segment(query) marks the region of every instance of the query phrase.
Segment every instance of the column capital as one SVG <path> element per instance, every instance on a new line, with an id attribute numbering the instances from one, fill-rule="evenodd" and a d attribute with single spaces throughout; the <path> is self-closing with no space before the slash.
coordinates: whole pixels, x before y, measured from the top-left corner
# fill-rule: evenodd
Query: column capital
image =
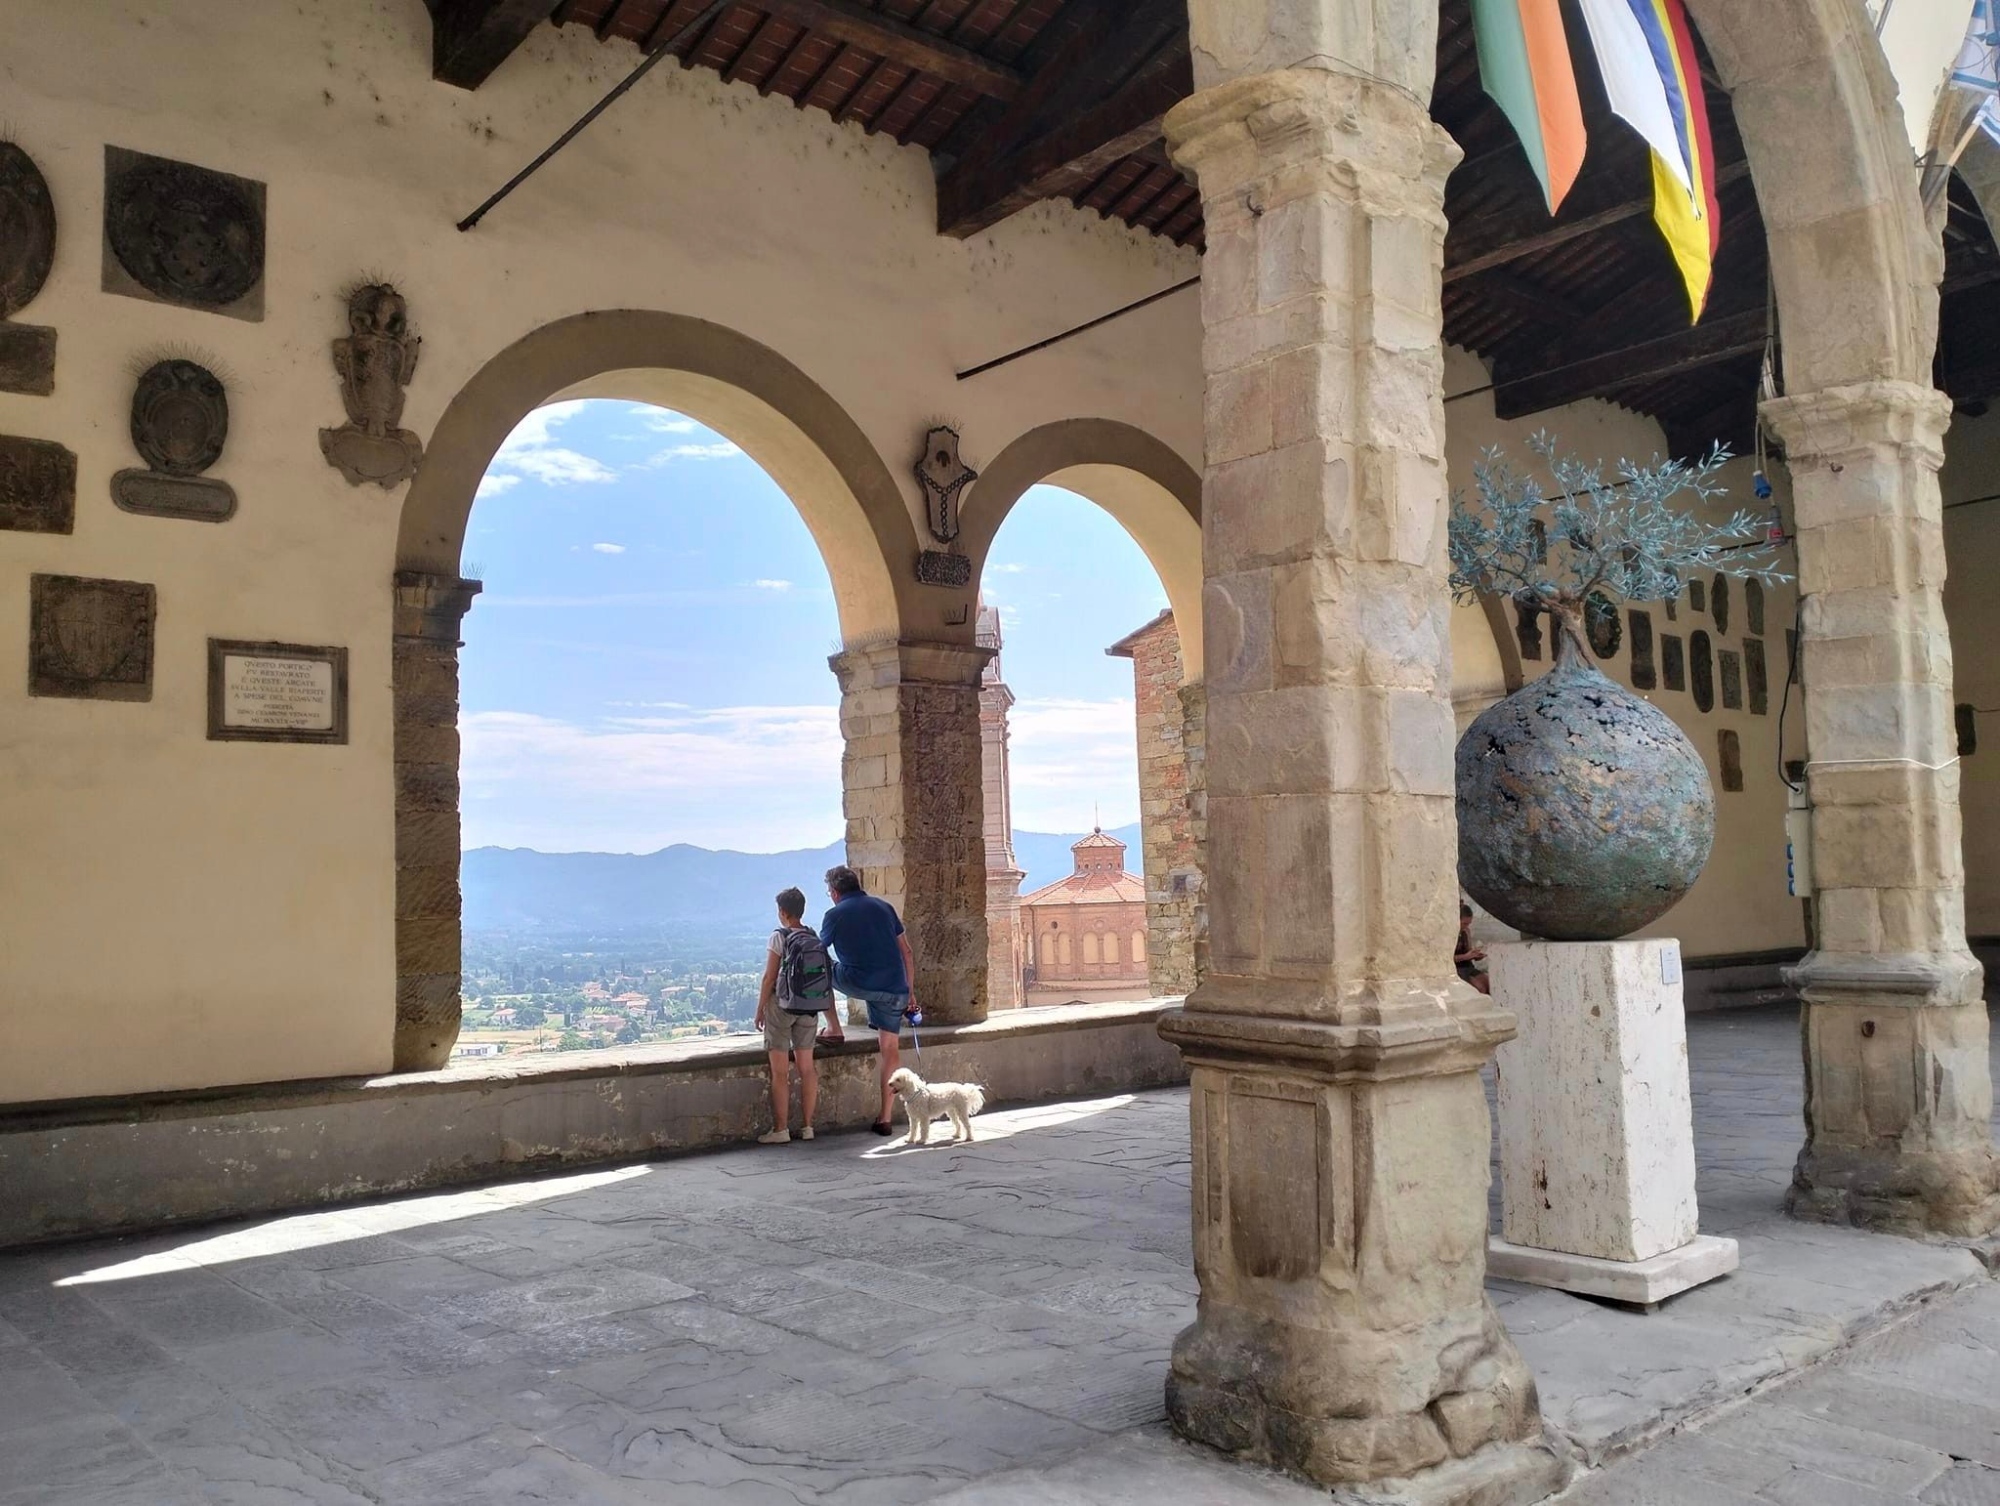
<path id="1" fill-rule="evenodd" d="M 1238 189 L 1255 190 L 1241 212 L 1255 216 L 1311 192 L 1338 191 L 1346 198 L 1365 197 L 1395 211 L 1423 214 L 1441 221 L 1444 181 L 1463 153 L 1415 95 L 1380 80 L 1322 68 L 1295 68 L 1237 78 L 1199 91 L 1169 110 L 1163 125 L 1173 160 L 1198 176 L 1207 212 L 1227 211 L 1227 198 Z"/>
<path id="2" fill-rule="evenodd" d="M 1850 457 L 1886 448 L 1904 452 L 1934 472 L 1942 464 L 1944 435 L 1951 421 L 1952 403 L 1946 395 L 1922 384 L 1882 381 L 1821 389 L 1817 391 L 1767 400 L 1760 405 L 1760 413 L 1786 448 L 1788 467 L 1794 472 L 1830 469 Z"/>
<path id="3" fill-rule="evenodd" d="M 998 652 L 995 648 L 970 644 L 905 640 L 853 646 L 829 657 L 829 664 L 845 693 L 908 683 L 925 683 L 979 689 L 985 668 Z"/>
<path id="4" fill-rule="evenodd" d="M 393 632 L 396 637 L 458 646 L 460 625 L 474 598 L 483 588 L 482 582 L 449 575 L 399 569 L 394 576 L 394 611 Z"/>

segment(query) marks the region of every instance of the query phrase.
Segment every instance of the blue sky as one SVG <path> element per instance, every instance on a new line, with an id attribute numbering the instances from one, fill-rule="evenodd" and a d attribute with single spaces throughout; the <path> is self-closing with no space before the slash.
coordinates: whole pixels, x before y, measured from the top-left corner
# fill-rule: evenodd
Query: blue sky
<path id="1" fill-rule="evenodd" d="M 795 509 L 768 477 L 727 439 L 675 413 L 621 402 L 569 402 L 538 409 L 509 437 L 482 483 L 465 547 L 466 570 L 486 583 L 465 624 L 462 675 L 464 844 L 644 853 L 675 842 L 758 851 L 825 845 L 841 835 L 837 690 L 826 660 L 840 642 L 827 570 Z M 996 539 L 984 595 L 1002 611 L 1006 676 L 1017 697 L 1013 723 L 1015 825 L 1032 831 L 1088 830 L 1095 808 L 1109 827 L 1138 816 L 1130 663 L 1102 650 L 1165 606 L 1164 592 L 1140 550 L 1116 523 L 1084 499 L 1044 486 L 1024 496 Z"/>

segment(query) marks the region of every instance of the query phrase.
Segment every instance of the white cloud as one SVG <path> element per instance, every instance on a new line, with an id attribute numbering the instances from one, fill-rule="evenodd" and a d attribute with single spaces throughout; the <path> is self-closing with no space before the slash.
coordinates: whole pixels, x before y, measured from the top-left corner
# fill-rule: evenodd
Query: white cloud
<path id="1" fill-rule="evenodd" d="M 593 551 L 607 555 L 618 555 L 626 552 L 626 546 L 621 544 L 605 542 L 597 542 L 590 546 Z"/>
<path id="2" fill-rule="evenodd" d="M 687 443 L 671 446 L 656 453 L 640 464 L 649 469 L 663 468 L 679 460 L 706 460 L 736 457 L 743 453 L 735 443 L 724 440 L 712 443 Z"/>
<path id="3" fill-rule="evenodd" d="M 781 579 L 758 578 L 749 583 L 756 589 L 777 593 L 785 593 L 793 590 L 793 582 Z"/>
<path id="4" fill-rule="evenodd" d="M 650 851 L 677 840 L 755 852 L 825 845 L 841 833 L 841 743 L 837 706 L 749 706 L 690 710 L 656 707 L 664 714 L 608 717 L 589 725 L 517 711 L 469 713 L 462 720 L 466 845 L 524 845 L 566 850 Z"/>
<path id="5" fill-rule="evenodd" d="M 990 573 L 1002 574 L 1015 574 L 1024 573 L 1030 567 L 1020 563 L 1000 563 L 998 564 L 988 564 L 987 569 Z"/>
<path id="6" fill-rule="evenodd" d="M 611 482 L 617 474 L 603 462 L 556 443 L 553 434 L 586 405 L 581 400 L 551 404 L 535 410 L 522 419 L 495 454 L 477 494 L 488 497 L 509 489 L 526 477 L 554 487 Z"/>
<path id="7" fill-rule="evenodd" d="M 1108 827 L 1134 819 L 1138 811 L 1135 706 L 1129 698 L 1100 701 L 1060 698 L 1025 698 L 1015 704 L 1010 716 L 1010 768 L 1015 826 L 1025 830 L 1064 831 L 1087 830 L 1097 813 Z"/>

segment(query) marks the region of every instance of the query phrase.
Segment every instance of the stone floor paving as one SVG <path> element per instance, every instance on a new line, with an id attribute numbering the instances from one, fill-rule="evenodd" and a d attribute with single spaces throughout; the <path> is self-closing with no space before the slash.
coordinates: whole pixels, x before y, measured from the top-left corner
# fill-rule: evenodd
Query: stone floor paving
<path id="1" fill-rule="evenodd" d="M 211 1502 L 432 1503 L 952 1503 L 993 1506 L 1326 1501 L 1325 1494 L 1181 1446 L 1161 1429 L 1163 1378 L 1171 1336 L 1192 1317 L 1185 1093 L 1167 1092 L 987 1113 L 976 1145 L 922 1148 L 845 1136 L 0 1258 L 0 1506 Z M 1496 1282 L 1493 1295 L 1539 1377 L 1547 1417 L 1587 1461 L 1599 1463 L 1822 1356 L 1924 1298 L 1984 1280 L 1966 1251 L 1789 1223 L 1776 1211 L 1798 1139 L 1796 1024 L 1780 1011 L 1696 1018 L 1691 1041 L 1705 1228 L 1743 1241 L 1744 1271 L 1646 1315 Z M 1922 1386 L 1951 1402 L 1939 1425 L 2000 1432 L 2000 1413 L 1982 1405 L 1989 1328 L 1940 1330 L 1943 1306 L 1886 1340 L 1892 1402 Z M 1922 1483 L 1933 1503 L 1992 1499 L 1952 1458 L 2000 1463 L 1941 1434 L 1908 1438 L 1948 1460 Z M 1856 1461 L 1815 1488 L 1816 1506 L 1875 1500 L 1906 1474 Z M 1591 1488 L 1696 1440 L 1721 1449 L 1728 1419 L 1585 1482 Z M 1804 1499 L 1781 1471 L 1738 1494 L 1772 1503 Z M 1837 1397 L 1786 1428 L 1846 1427 Z M 1948 1361 L 1932 1389 L 1919 1342 Z"/>

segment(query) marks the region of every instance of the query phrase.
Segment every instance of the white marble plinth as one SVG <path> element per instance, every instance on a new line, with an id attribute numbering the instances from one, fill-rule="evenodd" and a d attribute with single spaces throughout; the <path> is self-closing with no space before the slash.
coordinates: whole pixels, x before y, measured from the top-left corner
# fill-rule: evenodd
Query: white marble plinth
<path id="1" fill-rule="evenodd" d="M 1520 1246 L 1496 1238 L 1488 1241 L 1488 1277 L 1538 1285 L 1623 1303 L 1649 1306 L 1738 1269 L 1739 1253 L 1736 1239 L 1699 1235 L 1685 1245 L 1642 1261 L 1617 1261 Z"/>
<path id="2" fill-rule="evenodd" d="M 1519 1034 L 1496 1054 L 1504 1238 L 1509 1245 L 1617 1262 L 1642 1262 L 1688 1245 L 1699 1232 L 1679 942 L 1656 939 L 1607 942 L 1524 941 L 1496 944 L 1488 950 L 1492 997 L 1517 1015 Z"/>

